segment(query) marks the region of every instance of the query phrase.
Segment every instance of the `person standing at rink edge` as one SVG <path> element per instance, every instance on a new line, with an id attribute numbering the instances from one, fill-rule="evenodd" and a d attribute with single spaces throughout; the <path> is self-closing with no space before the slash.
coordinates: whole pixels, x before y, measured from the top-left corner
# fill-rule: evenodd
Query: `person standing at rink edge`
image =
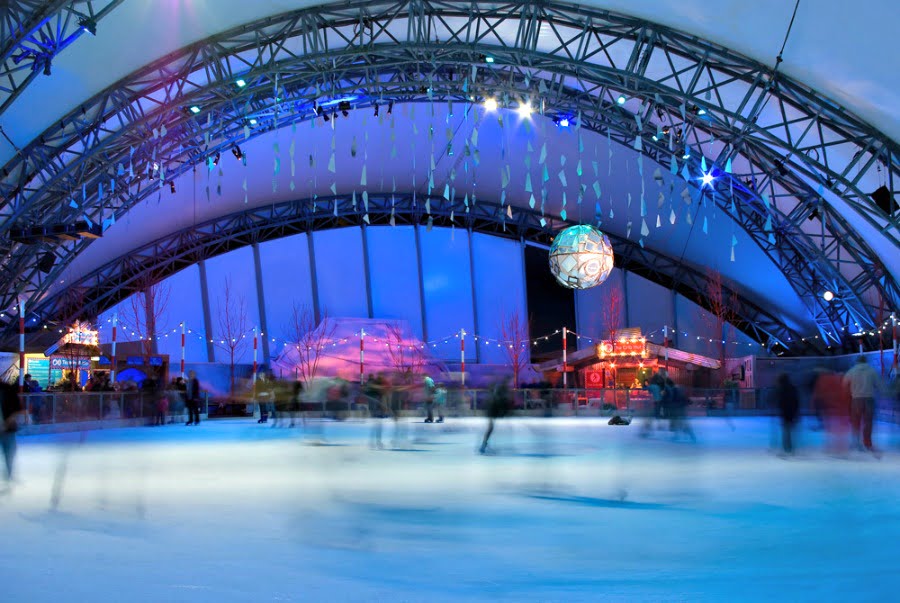
<path id="1" fill-rule="evenodd" d="M 186 425 L 199 425 L 200 421 L 199 415 L 200 403 L 200 384 L 193 370 L 189 372 L 189 378 L 187 383 L 186 396 L 186 405 L 188 409 L 189 419 Z"/>
<path id="2" fill-rule="evenodd" d="M 793 437 L 793 433 L 799 414 L 799 398 L 797 389 L 791 381 L 789 375 L 785 373 L 781 373 L 777 378 L 775 394 L 782 426 L 782 445 L 785 454 L 790 454 L 794 452 Z"/>

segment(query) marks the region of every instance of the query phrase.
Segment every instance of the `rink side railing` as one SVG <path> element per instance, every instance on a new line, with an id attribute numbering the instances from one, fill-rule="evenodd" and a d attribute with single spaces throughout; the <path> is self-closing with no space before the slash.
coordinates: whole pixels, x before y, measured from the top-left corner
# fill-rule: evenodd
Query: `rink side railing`
<path id="1" fill-rule="evenodd" d="M 26 414 L 25 425 L 89 424 L 93 422 L 102 422 L 140 425 L 152 422 L 159 416 L 158 396 L 139 391 L 111 392 L 46 392 L 20 394 L 21 402 Z M 164 417 L 167 422 L 174 422 L 185 416 L 184 403 L 170 403 Z M 209 397 L 205 395 L 201 405 L 201 415 L 208 415 Z M 177 395 L 170 395 L 166 399 L 177 400 Z"/>
<path id="2" fill-rule="evenodd" d="M 89 430 L 92 422 L 102 422 L 109 426 L 151 424 L 159 420 L 158 396 L 136 391 L 126 392 L 47 392 L 23 394 L 23 405 L 27 411 L 26 425 L 83 424 Z M 389 405 L 391 415 L 418 416 L 424 414 L 422 390 L 418 388 L 392 391 L 383 401 L 369 398 L 353 387 L 348 393 L 327 390 L 319 400 L 270 401 L 264 395 L 239 399 L 205 398 L 201 406 L 201 415 L 214 416 L 226 406 L 239 409 L 235 416 L 260 417 L 262 413 L 303 413 L 309 417 L 358 418 L 384 414 Z M 647 390 L 622 388 L 618 389 L 512 389 L 512 413 L 525 416 L 647 416 L 655 410 L 652 398 Z M 770 389 L 717 389 L 683 388 L 690 402 L 687 411 L 690 416 L 756 416 L 777 414 L 777 406 Z M 449 416 L 483 415 L 491 403 L 492 391 L 484 389 L 448 389 L 443 407 L 435 410 Z M 169 392 L 165 397 L 168 401 L 165 423 L 186 420 L 184 404 L 177 392 Z M 883 396 L 878 398 L 878 420 L 900 422 L 900 411 L 896 401 Z M 808 396 L 802 396 L 802 414 L 813 415 L 815 411 Z"/>

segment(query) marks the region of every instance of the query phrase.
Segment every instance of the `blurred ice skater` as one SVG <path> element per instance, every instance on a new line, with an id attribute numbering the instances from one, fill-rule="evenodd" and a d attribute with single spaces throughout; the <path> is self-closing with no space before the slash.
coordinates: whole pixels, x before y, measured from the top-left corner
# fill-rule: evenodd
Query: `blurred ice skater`
<path id="1" fill-rule="evenodd" d="M 505 417 L 509 414 L 511 403 L 511 397 L 509 387 L 509 379 L 505 378 L 494 386 L 490 403 L 487 410 L 487 414 L 489 421 L 480 450 L 480 454 L 485 454 L 487 450 L 489 441 L 494 429 L 494 423 L 496 419 Z"/>
<path id="2" fill-rule="evenodd" d="M 793 442 L 793 433 L 797 420 L 799 412 L 799 399 L 797 389 L 791 381 L 788 374 L 782 373 L 777 378 L 775 394 L 781 420 L 782 434 L 782 444 L 784 452 L 788 454 L 792 454 L 794 449 Z"/>
<path id="3" fill-rule="evenodd" d="M 2 407 L 2 429 L 0 429 L 0 445 L 4 454 L 7 484 L 13 480 L 13 471 L 16 448 L 16 433 L 18 429 L 19 416 L 23 411 L 19 398 L 18 387 L 15 383 L 3 381 L 0 384 L 0 407 Z"/>
<path id="4" fill-rule="evenodd" d="M 850 388 L 851 400 L 850 414 L 853 444 L 860 449 L 864 448 L 871 452 L 875 452 L 872 442 L 873 421 L 875 406 L 875 393 L 879 383 L 879 377 L 875 370 L 866 361 L 865 356 L 859 356 L 855 365 L 845 374 L 843 383 Z"/>

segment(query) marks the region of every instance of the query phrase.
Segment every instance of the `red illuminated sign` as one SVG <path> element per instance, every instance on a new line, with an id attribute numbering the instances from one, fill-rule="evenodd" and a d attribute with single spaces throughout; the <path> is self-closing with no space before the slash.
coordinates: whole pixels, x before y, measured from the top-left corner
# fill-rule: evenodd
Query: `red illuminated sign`
<path id="1" fill-rule="evenodd" d="M 597 354 L 600 358 L 636 356 L 642 358 L 647 356 L 647 347 L 645 338 L 634 338 L 628 339 L 622 338 L 614 342 L 612 341 L 604 341 L 597 345 Z"/>

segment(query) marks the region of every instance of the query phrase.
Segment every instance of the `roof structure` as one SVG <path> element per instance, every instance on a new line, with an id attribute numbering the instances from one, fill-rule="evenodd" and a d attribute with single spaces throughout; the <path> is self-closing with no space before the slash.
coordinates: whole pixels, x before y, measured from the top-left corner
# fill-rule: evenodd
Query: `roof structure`
<path id="1" fill-rule="evenodd" d="M 740 301 L 740 328 L 762 342 L 801 353 L 841 346 L 856 332 L 876 348 L 886 319 L 900 304 L 900 220 L 895 199 L 898 186 L 897 58 L 890 48 L 893 2 L 871 2 L 851 13 L 808 3 L 720 3 L 714 11 L 701 2 L 563 2 L 528 0 L 493 3 L 415 0 L 286 3 L 277 1 L 160 4 L 133 0 L 116 2 L 11 2 L 3 11 L 0 167 L 0 269 L 3 336 L 15 334 L 14 308 L 23 301 L 34 323 L 102 310 L 127 297 L 141 272 L 165 277 L 190 262 L 281 232 L 355 224 L 437 222 L 545 243 L 566 223 L 593 223 L 612 235 L 620 265 L 701 299 L 707 269 L 719 270 Z"/>

